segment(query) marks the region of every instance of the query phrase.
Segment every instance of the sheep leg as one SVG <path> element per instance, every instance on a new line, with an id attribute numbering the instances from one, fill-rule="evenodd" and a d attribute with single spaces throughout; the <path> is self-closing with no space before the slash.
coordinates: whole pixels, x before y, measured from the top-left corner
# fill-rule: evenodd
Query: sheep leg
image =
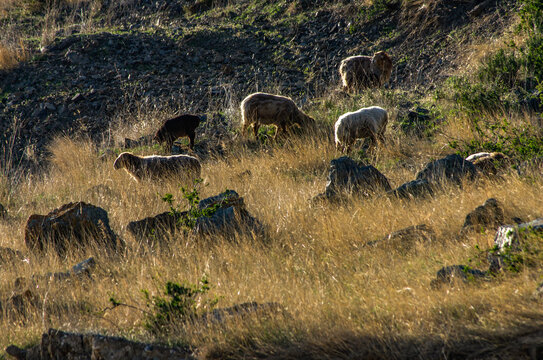
<path id="1" fill-rule="evenodd" d="M 191 131 L 188 135 L 189 139 L 189 148 L 192 149 L 194 148 L 195 136 L 195 131 Z"/>
<path id="2" fill-rule="evenodd" d="M 259 123 L 254 123 L 253 126 L 253 131 L 255 139 L 258 139 L 258 131 L 260 126 Z"/>

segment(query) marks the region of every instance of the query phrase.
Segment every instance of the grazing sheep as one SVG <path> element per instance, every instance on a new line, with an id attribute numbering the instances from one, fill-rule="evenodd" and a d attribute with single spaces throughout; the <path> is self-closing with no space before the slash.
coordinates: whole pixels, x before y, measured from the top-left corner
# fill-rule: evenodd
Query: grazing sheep
<path id="1" fill-rule="evenodd" d="M 284 133 L 291 125 L 298 125 L 302 128 L 315 127 L 315 121 L 300 110 L 291 99 L 287 97 L 262 93 L 255 93 L 246 97 L 241 103 L 242 123 L 242 131 L 245 135 L 249 126 L 254 123 L 253 131 L 256 139 L 260 125 L 267 125 L 272 124 L 277 126 L 276 136 L 280 128 Z"/>
<path id="2" fill-rule="evenodd" d="M 199 160 L 195 157 L 184 155 L 160 156 L 155 155 L 142 157 L 126 152 L 119 154 L 113 165 L 115 169 L 123 168 L 134 178 L 138 181 L 145 179 L 150 180 L 156 180 L 179 175 L 185 180 L 190 181 L 200 177 L 201 171 L 201 165 Z"/>
<path id="3" fill-rule="evenodd" d="M 170 148 L 171 148 L 175 140 L 180 137 L 188 136 L 190 141 L 189 146 L 193 150 L 195 137 L 195 130 L 199 125 L 201 118 L 195 115 L 186 114 L 165 121 L 157 131 L 154 137 L 154 141 L 165 143 Z"/>
<path id="4" fill-rule="evenodd" d="M 384 142 L 384 134 L 388 120 L 388 115 L 386 110 L 376 106 L 364 108 L 357 111 L 344 114 L 339 117 L 335 124 L 335 143 L 338 150 L 341 146 L 343 151 L 349 151 L 351 146 L 357 139 L 369 137 L 374 145 L 377 139 Z"/>
<path id="5" fill-rule="evenodd" d="M 386 52 L 382 51 L 374 54 L 374 57 L 366 56 L 352 56 L 342 60 L 339 69 L 340 74 L 344 90 L 349 92 L 361 89 L 375 87 L 381 87 L 389 80 L 392 72 L 392 61 Z"/>

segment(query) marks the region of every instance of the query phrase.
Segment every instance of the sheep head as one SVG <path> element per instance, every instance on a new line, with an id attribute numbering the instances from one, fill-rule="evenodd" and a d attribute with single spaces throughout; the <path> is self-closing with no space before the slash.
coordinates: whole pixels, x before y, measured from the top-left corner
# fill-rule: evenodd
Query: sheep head
<path id="1" fill-rule="evenodd" d="M 374 54 L 372 58 L 370 68 L 373 74 L 378 78 L 379 86 L 383 85 L 384 83 L 388 81 L 391 75 L 392 71 L 392 60 L 385 51 L 381 51 Z"/>

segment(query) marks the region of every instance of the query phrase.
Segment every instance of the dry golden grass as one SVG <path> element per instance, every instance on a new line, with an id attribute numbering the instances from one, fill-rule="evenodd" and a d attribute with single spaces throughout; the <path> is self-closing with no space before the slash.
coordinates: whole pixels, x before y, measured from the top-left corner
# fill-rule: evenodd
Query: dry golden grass
<path id="1" fill-rule="evenodd" d="M 12 44 L 11 45 L 7 45 L 0 42 L 0 70 L 6 70 L 14 68 L 18 64 L 23 61 L 27 59 L 29 54 L 22 41 L 18 41 L 20 42 L 16 45 Z"/>
<path id="2" fill-rule="evenodd" d="M 515 326 L 541 326 L 543 318 L 541 307 L 531 297 L 540 279 L 541 265 L 514 275 L 505 275 L 492 282 L 461 284 L 439 290 L 430 290 L 429 283 L 442 266 L 466 263 L 468 258 L 476 259 L 473 266 L 484 268 L 487 260 L 478 258 L 474 247 L 489 248 L 493 239 L 493 231 L 460 238 L 459 233 L 466 214 L 492 196 L 505 205 L 507 219 L 516 216 L 528 221 L 540 216 L 542 179 L 525 180 L 511 173 L 500 181 L 482 180 L 459 188 L 449 187 L 432 199 L 412 202 L 381 197 L 369 199 L 354 198 L 340 205 L 313 205 L 307 200 L 324 190 L 329 161 L 339 156 L 328 136 L 316 135 L 286 141 L 254 151 L 240 138 L 227 158 L 205 161 L 202 172 L 208 186 L 201 187 L 201 198 L 232 188 L 242 195 L 250 212 L 268 226 L 269 238 L 240 237 L 235 242 L 216 237 L 198 241 L 178 235 L 162 246 L 137 243 L 125 229 L 128 222 L 165 211 L 169 208 L 158 196 L 169 192 L 183 205 L 178 183 L 136 183 L 123 171 L 115 171 L 112 166 L 114 156 L 100 159 L 98 149 L 89 142 L 59 138 L 51 147 L 52 157 L 50 171 L 20 185 L 8 208 L 11 218 L 0 223 L 1 245 L 25 251 L 23 231 L 26 219 L 32 213 L 43 214 L 70 201 L 87 201 L 108 210 L 112 229 L 128 242 L 128 250 L 125 256 L 110 257 L 98 248 L 72 253 L 62 260 L 51 254 L 45 256 L 29 255 L 27 262 L 3 265 L 0 277 L 0 299 L 6 299 L 15 291 L 14 280 L 66 269 L 90 255 L 97 257 L 98 267 L 91 281 L 61 283 L 38 280 L 32 291 L 39 297 L 36 306 L 27 306 L 27 316 L 9 316 L 5 309 L 0 327 L 9 330 L 0 332 L 0 349 L 12 343 L 23 345 L 37 342 L 41 333 L 50 327 L 79 331 L 95 331 L 148 341 L 167 341 L 193 345 L 201 358 L 255 357 L 259 354 L 279 357 L 348 358 L 353 354 L 386 353 L 385 357 L 407 358 L 406 349 L 427 340 L 452 344 L 470 339 L 469 332 L 478 332 L 489 337 Z M 143 312 L 124 306 L 105 311 L 111 297 L 145 310 L 141 288 L 159 296 L 166 281 L 195 283 L 205 274 L 210 279 L 212 296 L 220 296 L 219 307 L 250 301 L 276 302 L 284 306 L 287 315 L 260 318 L 234 319 L 223 324 L 177 324 L 174 331 L 157 338 L 142 327 Z M 434 144 L 388 133 L 389 143 L 370 159 L 396 186 L 413 178 L 428 160 L 450 152 L 444 145 L 447 137 L 461 132 L 461 125 L 450 125 Z M 397 249 L 368 248 L 365 244 L 398 229 L 423 223 L 431 226 L 438 235 L 437 243 L 417 245 L 413 252 L 405 254 Z M 335 120 L 335 110 L 319 106 L 310 114 L 328 122 Z M 111 195 L 104 196 L 88 190 L 102 184 L 111 188 Z M 339 107 L 350 110 L 355 104 L 341 103 Z"/>

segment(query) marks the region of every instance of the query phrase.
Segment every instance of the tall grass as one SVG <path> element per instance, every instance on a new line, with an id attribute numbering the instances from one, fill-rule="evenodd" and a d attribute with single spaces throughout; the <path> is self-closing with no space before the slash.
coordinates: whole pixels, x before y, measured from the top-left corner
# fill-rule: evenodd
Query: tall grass
<path id="1" fill-rule="evenodd" d="M 127 256 L 112 258 L 98 248 L 71 253 L 66 257 L 29 255 L 27 262 L 5 265 L 0 276 L 0 299 L 12 293 L 14 279 L 63 270 L 90 255 L 97 257 L 98 267 L 90 281 L 52 282 L 39 278 L 31 288 L 40 301 L 35 305 L 27 305 L 25 316 L 5 312 L 0 325 L 11 330 L 0 335 L 0 345 L 33 343 L 47 327 L 122 335 L 133 339 L 188 344 L 198 349 L 201 357 L 256 357 L 258 353 L 296 359 L 303 351 L 315 358 L 348 357 L 350 353 L 384 354 L 388 357 L 405 357 L 402 348 L 421 339 L 451 343 L 468 340 L 470 330 L 495 337 L 513 321 L 532 326 L 541 325 L 543 313 L 535 307 L 531 295 L 539 280 L 540 265 L 516 275 L 505 275 L 492 283 L 460 284 L 441 290 L 430 290 L 429 283 L 439 268 L 477 258 L 476 245 L 484 249 L 492 245 L 493 231 L 461 237 L 459 233 L 466 214 L 492 196 L 505 205 L 507 219 L 516 216 L 528 221 L 540 215 L 541 203 L 536 195 L 543 185 L 539 178 L 525 180 L 511 173 L 499 181 L 483 180 L 459 188 L 449 187 L 432 199 L 412 202 L 377 196 L 371 199 L 355 197 L 340 205 L 315 205 L 307 200 L 324 190 L 329 160 L 339 156 L 327 135 L 315 135 L 282 140 L 258 150 L 239 139 L 227 158 L 210 160 L 202 164 L 206 185 L 201 188 L 201 198 L 232 188 L 244 197 L 247 209 L 268 227 L 268 237 L 239 236 L 234 240 L 219 238 L 195 239 L 176 234 L 160 246 L 137 242 L 126 230 L 127 222 L 166 211 L 168 207 L 159 196 L 169 192 L 183 206 L 182 194 L 176 182 L 136 183 L 123 171 L 115 171 L 112 166 L 113 156 L 99 157 L 100 150 L 88 141 L 60 138 L 52 144 L 51 168 L 40 177 L 20 184 L 11 208 L 16 215 L 8 222 L 0 225 L 4 235 L 0 245 L 24 250 L 22 230 L 27 216 L 33 213 L 45 213 L 67 202 L 83 200 L 107 209 L 114 231 L 128 242 Z M 146 310 L 141 288 L 159 296 L 166 281 L 196 283 L 204 274 L 211 282 L 211 296 L 219 296 L 219 307 L 250 301 L 279 303 L 285 310 L 272 316 L 233 319 L 219 324 L 177 323 L 174 331 L 158 336 L 145 331 L 141 310 L 121 306 L 108 311 L 110 297 Z M 395 186 L 412 179 L 425 162 L 447 151 L 441 146 L 396 135 L 390 131 L 388 144 L 368 160 L 383 171 Z M 423 223 L 432 227 L 439 237 L 435 243 L 419 244 L 408 254 L 397 249 L 366 247 L 366 243 L 402 228 Z M 327 119 L 325 107 L 316 106 L 309 113 Z M 400 156 L 401 141 L 410 141 L 408 156 Z M 108 196 L 93 190 L 95 185 L 109 186 Z M 478 259 L 473 266 L 486 267 L 485 259 Z"/>

